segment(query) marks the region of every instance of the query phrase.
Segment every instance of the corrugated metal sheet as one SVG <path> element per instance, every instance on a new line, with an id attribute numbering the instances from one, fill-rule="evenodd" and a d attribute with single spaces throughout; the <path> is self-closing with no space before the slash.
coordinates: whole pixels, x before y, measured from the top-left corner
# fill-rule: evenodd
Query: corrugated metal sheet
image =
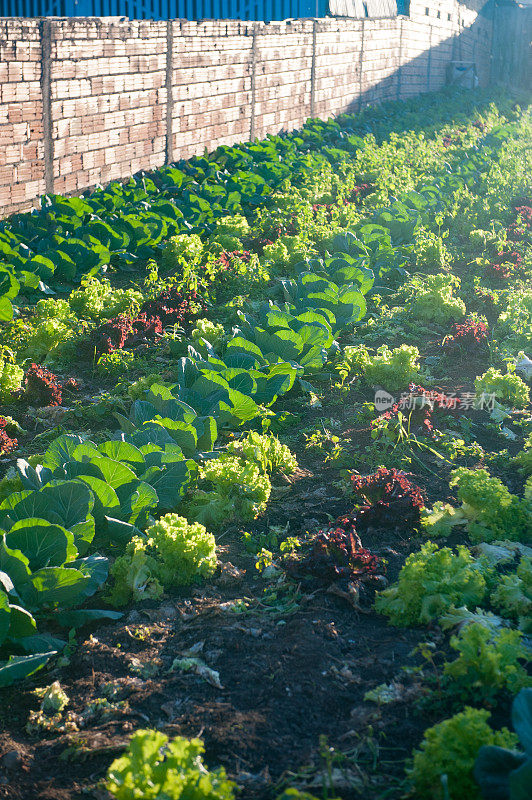
<path id="1" fill-rule="evenodd" d="M 397 0 L 329 0 L 329 5 L 330 13 L 334 16 L 356 18 L 354 19 L 393 17 L 398 15 L 398 7 Z"/>
<path id="2" fill-rule="evenodd" d="M 363 0 L 329 0 L 330 13 L 334 16 L 357 18 L 357 19 L 367 17 L 367 8 Z"/>
<path id="3" fill-rule="evenodd" d="M 34 17 L 49 16 L 77 17 L 84 16 L 123 16 L 132 19 L 230 19 L 271 21 L 295 18 L 334 16 L 356 18 L 371 18 L 394 17 L 399 13 L 408 14 L 409 0 L 271 0 L 264 2 L 257 0 L 0 0 L 0 16 Z"/>
<path id="4" fill-rule="evenodd" d="M 368 12 L 368 17 L 374 18 L 391 17 L 397 16 L 397 0 L 365 0 Z"/>
<path id="5" fill-rule="evenodd" d="M 74 17 L 78 16 L 123 16 L 132 19 L 232 19 L 269 21 L 307 17 L 324 17 L 328 9 L 328 0 L 271 0 L 264 2 L 257 0 L 0 0 L 0 15 L 23 17 L 56 16 Z"/>

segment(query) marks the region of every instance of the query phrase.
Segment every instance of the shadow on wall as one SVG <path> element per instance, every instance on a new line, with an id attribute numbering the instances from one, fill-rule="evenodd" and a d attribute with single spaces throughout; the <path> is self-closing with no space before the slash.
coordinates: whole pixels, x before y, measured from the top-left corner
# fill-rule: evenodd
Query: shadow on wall
<path id="1" fill-rule="evenodd" d="M 357 111 L 365 106 L 391 100 L 403 100 L 421 93 L 436 91 L 447 85 L 456 85 L 465 88 L 491 85 L 502 85 L 512 89 L 526 90 L 532 86 L 532 6 L 519 6 L 512 0 L 465 0 L 458 9 L 458 20 L 452 20 L 448 4 L 440 7 L 430 0 L 403 0 L 408 4 L 409 18 L 397 19 L 398 31 L 391 31 L 389 42 L 390 61 L 401 65 L 389 70 L 379 80 L 367 81 L 365 75 L 368 65 L 361 59 L 360 90 L 345 111 Z M 315 115 L 323 116 L 318 102 Z M 427 27 L 430 47 L 426 50 Z M 367 27 L 371 20 L 365 20 Z"/>
<path id="2" fill-rule="evenodd" d="M 465 86 L 485 86 L 502 78 L 508 86 L 526 87 L 529 64 L 526 57 L 532 15 L 512 4 L 495 6 L 494 0 L 466 0 L 467 5 L 448 0 L 410 0 L 410 16 L 350 19 L 302 19 L 271 24 L 222 20 L 201 23 L 179 20 L 166 22 L 102 19 L 0 20 L 0 116 L 8 114 L 0 126 L 0 216 L 31 208 L 44 193 L 78 194 L 114 180 L 127 180 L 130 175 L 226 145 L 300 128 L 308 117 L 325 118 L 387 101 L 402 100 L 438 90 L 459 77 Z"/>
<path id="3" fill-rule="evenodd" d="M 526 89 L 532 82 L 529 56 L 532 21 L 532 9 L 523 9 L 510 2 L 502 8 L 491 2 L 481 8 L 471 0 L 470 8 L 478 14 L 468 25 L 465 19 L 460 19 L 452 26 L 448 9 L 437 11 L 429 0 L 427 6 L 417 3 L 416 14 L 410 18 L 397 19 L 397 30 L 390 30 L 389 49 L 389 62 L 398 64 L 379 78 L 371 80 L 371 73 L 365 78 L 371 62 L 366 62 L 366 51 L 360 65 L 360 91 L 344 111 L 353 112 L 367 106 L 387 101 L 402 100 L 427 92 L 436 91 L 449 84 L 469 89 L 502 83 L 510 88 Z M 316 116 L 323 116 L 319 99 L 316 103 Z M 421 15 L 436 17 L 437 24 L 433 25 Z M 449 16 L 447 30 L 442 23 L 442 15 Z M 430 46 L 426 49 L 427 26 Z"/>

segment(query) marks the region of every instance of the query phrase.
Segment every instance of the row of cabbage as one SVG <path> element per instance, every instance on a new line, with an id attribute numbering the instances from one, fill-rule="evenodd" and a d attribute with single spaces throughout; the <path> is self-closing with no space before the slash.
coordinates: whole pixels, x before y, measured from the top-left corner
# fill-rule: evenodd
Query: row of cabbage
<path id="1" fill-rule="evenodd" d="M 22 491 L 12 493 L 0 506 L 3 539 L 0 555 L 2 578 L 0 633 L 4 648 L 17 653 L 0 668 L 1 681 L 5 684 L 36 671 L 65 644 L 57 635 L 39 633 L 37 623 L 44 619 L 59 628 L 80 626 L 84 621 L 117 616 L 110 610 L 77 608 L 105 583 L 109 561 L 96 551 L 112 544 L 122 549 L 143 532 L 154 514 L 177 509 L 197 475 L 212 460 L 228 458 L 215 449 L 219 430 L 247 425 L 296 384 L 308 390 L 307 380 L 338 351 L 336 336 L 365 315 L 365 294 L 398 274 L 396 250 L 426 220 L 452 202 L 453 188 L 474 185 L 516 127 L 510 122 L 487 134 L 450 174 L 445 169 L 428 185 L 412 190 L 378 210 L 351 231 L 332 237 L 324 259 L 310 259 L 295 266 L 293 278 L 278 280 L 273 299 L 253 314 L 243 314 L 221 358 L 206 339 L 178 363 L 178 381 L 173 385 L 152 384 L 142 399 L 136 400 L 113 440 L 97 445 L 74 435 L 63 436 L 52 443 L 39 463 L 17 462 Z M 124 187 L 111 186 L 89 198 L 55 198 L 45 201 L 43 211 L 9 220 L 3 227 L 4 253 L 9 259 L 10 300 L 19 279 L 32 274 L 26 249 L 38 240 L 47 250 L 30 258 L 39 265 L 39 286 L 32 287 L 30 277 L 23 286 L 49 292 L 46 280 L 73 280 L 68 258 L 86 273 L 106 265 L 134 267 L 135 259 L 147 258 L 171 232 L 208 226 L 213 219 L 263 203 L 273 188 L 289 170 L 293 182 L 299 173 L 318 171 L 324 158 L 329 161 L 364 147 L 364 141 L 340 123 L 310 123 L 307 127 L 310 143 L 305 144 L 305 136 L 275 137 L 268 143 L 221 150 L 213 159 L 197 159 L 181 168 L 165 168 L 155 180 L 143 175 Z M 149 242 L 134 238 L 125 219 L 132 213 L 136 219 L 150 196 L 149 211 L 157 220 L 140 220 L 152 233 Z M 210 498 L 199 498 L 187 517 L 215 524 L 217 515 Z M 132 583 L 145 581 L 146 562 L 140 559 Z M 301 148 L 310 149 L 317 135 L 321 153 L 300 153 Z M 78 240 L 74 233 L 85 224 L 93 227 Z M 156 180 L 168 180 L 174 187 L 166 198 L 167 188 Z M 105 208 L 108 221 L 93 218 Z M 67 257 L 59 269 L 52 259 Z M 241 170 L 253 161 L 253 173 Z M 329 137 L 337 147 L 322 144 Z"/>

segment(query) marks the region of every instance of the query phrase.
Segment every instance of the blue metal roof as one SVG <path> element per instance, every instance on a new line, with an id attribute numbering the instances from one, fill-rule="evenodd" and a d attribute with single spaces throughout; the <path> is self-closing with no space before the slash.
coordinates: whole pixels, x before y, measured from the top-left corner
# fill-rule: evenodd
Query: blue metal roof
<path id="1" fill-rule="evenodd" d="M 270 0 L 266 3 L 255 0 L 2 0 L 2 16 L 29 17 L 56 16 L 66 17 L 103 16 L 123 16 L 132 19 L 188 19 L 192 20 L 211 19 L 232 19 L 268 21 L 307 17 L 325 16 L 328 6 L 327 0 Z"/>

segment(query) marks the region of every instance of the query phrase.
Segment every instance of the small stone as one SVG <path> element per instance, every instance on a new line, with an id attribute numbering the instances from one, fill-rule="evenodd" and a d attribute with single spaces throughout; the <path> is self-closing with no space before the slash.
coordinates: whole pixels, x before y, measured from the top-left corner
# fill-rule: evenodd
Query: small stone
<path id="1" fill-rule="evenodd" d="M 159 615 L 161 620 L 167 619 L 168 620 L 174 619 L 179 616 L 179 611 L 174 605 L 167 604 L 160 607 L 159 611 Z"/>
<path id="2" fill-rule="evenodd" d="M 230 562 L 222 562 L 220 565 L 220 574 L 217 580 L 218 585 L 229 586 L 239 583 L 243 578 L 245 574 L 245 570 L 240 570 Z"/>
<path id="3" fill-rule="evenodd" d="M 7 770 L 12 770 L 16 769 L 21 766 L 23 759 L 21 754 L 16 750 L 11 750 L 4 754 L 0 760 L 1 766 Z"/>

